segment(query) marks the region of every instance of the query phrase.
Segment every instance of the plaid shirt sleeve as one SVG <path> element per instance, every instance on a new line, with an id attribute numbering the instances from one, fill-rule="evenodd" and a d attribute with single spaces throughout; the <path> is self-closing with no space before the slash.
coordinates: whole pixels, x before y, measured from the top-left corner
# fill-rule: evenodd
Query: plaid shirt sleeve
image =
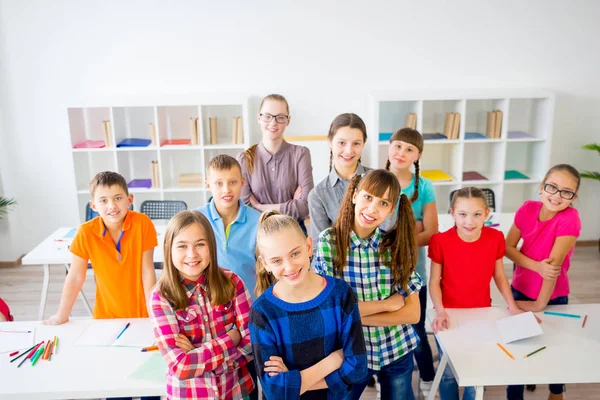
<path id="1" fill-rule="evenodd" d="M 397 291 L 402 294 L 405 298 L 414 293 L 419 292 L 422 286 L 423 286 L 423 282 L 419 274 L 415 271 L 414 271 L 409 279 L 407 289 L 406 291 L 398 286 Z"/>
<path id="2" fill-rule="evenodd" d="M 206 342 L 186 353 L 175 344 L 175 336 L 180 333 L 178 321 L 175 315 L 175 311 L 168 301 L 162 298 L 155 289 L 152 294 L 151 304 L 152 308 L 154 331 L 158 346 L 165 359 L 170 370 L 180 381 L 200 376 L 208 371 L 213 371 L 226 361 L 227 355 L 236 348 L 232 340 L 226 333 Z"/>
<path id="3" fill-rule="evenodd" d="M 326 228 L 319 236 L 318 242 L 316 244 L 316 250 L 314 266 L 315 272 L 321 275 L 325 275 L 334 276 L 333 259 L 335 248 L 332 242 L 331 230 Z"/>
<path id="4" fill-rule="evenodd" d="M 350 286 L 346 284 L 347 288 L 347 292 L 342 300 L 342 333 L 341 337 L 344 360 L 340 368 L 324 378 L 328 387 L 332 390 L 338 392 L 350 391 L 352 384 L 361 380 L 367 375 L 367 361 L 366 350 L 358 306 L 358 302 L 355 294 Z"/>

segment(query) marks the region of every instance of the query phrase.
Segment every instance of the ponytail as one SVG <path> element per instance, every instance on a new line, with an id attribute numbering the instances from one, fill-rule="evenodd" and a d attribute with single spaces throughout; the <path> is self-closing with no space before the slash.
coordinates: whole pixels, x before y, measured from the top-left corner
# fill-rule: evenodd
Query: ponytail
<path id="1" fill-rule="evenodd" d="M 415 173 L 415 186 L 414 184 L 415 189 L 413 194 L 411 197 L 410 202 L 413 203 L 418 199 L 419 193 L 418 191 L 419 189 L 420 171 L 419 160 L 414 161 Z"/>
<path id="2" fill-rule="evenodd" d="M 333 154 L 331 148 L 330 150 L 329 167 L 329 172 L 331 172 L 333 164 Z M 360 160 L 359 161 L 360 163 Z"/>
<path id="3" fill-rule="evenodd" d="M 242 155 L 242 159 L 243 159 L 246 166 L 246 168 L 248 172 L 248 176 L 252 175 L 253 172 L 254 162 L 256 158 L 256 153 L 258 145 L 254 144 L 243 152 Z"/>
<path id="4" fill-rule="evenodd" d="M 357 190 L 362 176 L 357 174 L 350 181 L 341 203 L 338 217 L 331 229 L 332 238 L 337 243 L 330 247 L 337 249 L 337 254 L 332 254 L 334 274 L 340 278 L 343 274 L 343 269 L 346 264 L 347 258 L 347 253 L 350 243 L 350 237 L 351 231 L 354 227 L 355 209 L 353 202 L 353 197 Z"/>

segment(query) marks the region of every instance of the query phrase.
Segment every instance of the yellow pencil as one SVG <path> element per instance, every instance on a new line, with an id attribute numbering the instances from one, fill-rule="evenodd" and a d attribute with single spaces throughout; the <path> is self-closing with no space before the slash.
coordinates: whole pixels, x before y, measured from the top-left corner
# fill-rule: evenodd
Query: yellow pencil
<path id="1" fill-rule="evenodd" d="M 499 343 L 497 343 L 498 347 L 502 349 L 506 354 L 507 355 L 512 359 L 515 360 L 513 356 L 509 353 L 507 349 L 506 349 Z"/>

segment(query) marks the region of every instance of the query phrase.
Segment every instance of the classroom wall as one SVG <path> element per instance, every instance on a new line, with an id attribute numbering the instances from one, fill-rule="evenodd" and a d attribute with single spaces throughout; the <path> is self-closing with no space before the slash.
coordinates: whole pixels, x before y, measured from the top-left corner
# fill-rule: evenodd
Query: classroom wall
<path id="1" fill-rule="evenodd" d="M 0 227 L 0 260 L 15 260 L 59 226 L 77 224 L 78 218 L 66 110 L 68 106 L 131 103 L 156 104 L 191 93 L 224 92 L 249 93 L 255 101 L 268 92 L 282 92 L 291 102 L 293 121 L 287 132 L 294 135 L 325 134 L 333 117 L 342 112 L 355 112 L 368 120 L 368 94 L 375 91 L 396 90 L 483 88 L 540 88 L 558 92 L 551 162 L 569 162 L 582 169 L 600 169 L 598 155 L 580 150 L 582 144 L 598 140 L 600 100 L 600 53 L 596 51 L 600 28 L 600 1 L 458 1 L 448 2 L 374 1 L 321 2 L 235 1 L 66 1 L 0 0 L 0 175 L 3 194 L 16 197 L 20 204 Z M 583 241 L 600 238 L 600 215 L 597 205 L 600 183 L 587 181 L 582 186 L 578 207 L 583 217 Z"/>

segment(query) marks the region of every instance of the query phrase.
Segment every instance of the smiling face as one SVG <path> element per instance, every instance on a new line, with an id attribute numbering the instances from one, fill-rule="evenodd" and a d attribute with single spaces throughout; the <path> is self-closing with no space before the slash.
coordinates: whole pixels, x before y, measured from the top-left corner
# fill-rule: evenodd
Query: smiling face
<path id="1" fill-rule="evenodd" d="M 306 238 L 294 229 L 286 229 L 271 234 L 260 239 L 260 254 L 259 259 L 265 269 L 273 275 L 278 280 L 280 284 L 288 288 L 297 288 L 307 281 L 310 270 L 310 256 L 312 253 L 312 240 L 310 237 Z"/>
<path id="2" fill-rule="evenodd" d="M 378 197 L 371 194 L 363 189 L 353 195 L 354 211 L 354 225 L 353 229 L 359 237 L 364 238 L 370 236 L 377 227 L 382 224 L 385 219 L 393 212 L 394 204 L 390 200 L 389 187 L 382 196 Z"/>
<path id="3" fill-rule="evenodd" d="M 95 188 L 93 198 L 90 204 L 93 210 L 97 212 L 101 217 L 106 225 L 110 225 L 112 226 L 121 224 L 125 218 L 127 214 L 129 206 L 132 204 L 133 198 L 132 194 L 127 195 L 124 189 L 119 185 L 115 184 L 110 186 L 103 185 L 99 185 Z"/>
<path id="4" fill-rule="evenodd" d="M 219 170 L 212 168 L 208 170 L 208 178 L 205 183 L 206 187 L 211 191 L 216 207 L 219 212 L 237 208 L 242 189 L 244 182 L 240 169 L 236 166 L 229 169 Z"/>
<path id="5" fill-rule="evenodd" d="M 395 140 L 390 143 L 388 150 L 388 156 L 390 163 L 390 167 L 395 170 L 408 169 L 420 158 L 421 154 L 419 150 L 415 145 L 399 140 Z"/>
<path id="6" fill-rule="evenodd" d="M 272 118 L 270 122 L 266 122 L 262 119 L 260 114 L 274 116 L 272 117 L 281 116 L 290 116 L 285 102 L 272 99 L 266 99 L 263 103 L 259 114 L 257 118 L 259 124 L 262 132 L 262 136 L 263 140 L 277 140 L 282 138 L 286 128 L 290 122 L 289 117 L 286 123 L 277 123 L 276 118 Z"/>
<path id="7" fill-rule="evenodd" d="M 329 142 L 333 157 L 333 161 L 337 167 L 355 169 L 361 156 L 365 144 L 364 139 L 364 135 L 360 129 L 359 129 L 347 126 L 338 128 L 333 139 Z"/>
<path id="8" fill-rule="evenodd" d="M 171 258 L 174 266 L 184 278 L 194 281 L 199 278 L 210 264 L 210 254 L 208 240 L 206 234 L 199 223 L 192 223 L 178 233 L 173 239 L 171 250 Z"/>
<path id="9" fill-rule="evenodd" d="M 473 197 L 469 198 L 463 197 L 458 197 L 455 201 L 454 206 L 451 210 L 451 213 L 454 219 L 459 236 L 466 241 L 472 241 L 477 240 L 480 236 L 484 223 L 490 212 L 481 198 Z"/>
<path id="10" fill-rule="evenodd" d="M 546 180 L 541 186 L 541 199 L 543 204 L 550 212 L 557 213 L 568 208 L 577 197 L 576 193 L 577 189 L 577 182 L 573 176 L 566 171 L 558 170 L 551 173 Z M 562 197 L 569 197 L 573 193 L 573 199 L 566 199 Z"/>

